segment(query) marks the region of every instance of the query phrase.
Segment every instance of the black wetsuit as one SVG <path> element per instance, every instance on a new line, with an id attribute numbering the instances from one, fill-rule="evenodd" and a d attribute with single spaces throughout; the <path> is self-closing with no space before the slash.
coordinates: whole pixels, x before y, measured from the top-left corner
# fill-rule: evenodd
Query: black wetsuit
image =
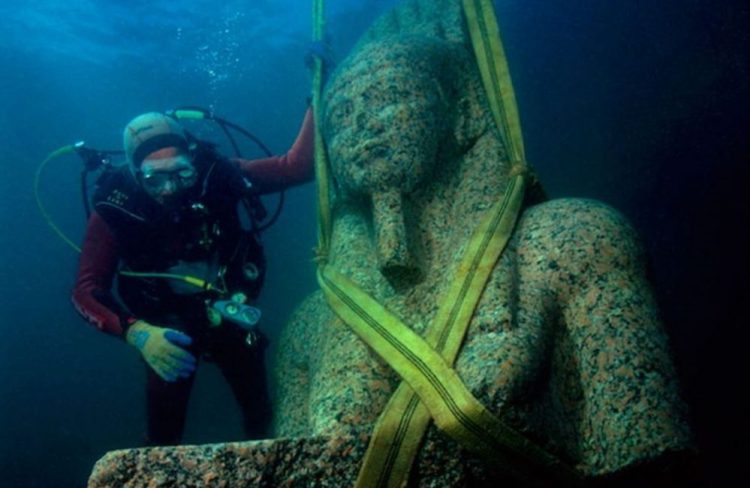
<path id="1" fill-rule="evenodd" d="M 186 348 L 198 357 L 215 362 L 228 382 L 242 410 L 245 432 L 248 438 L 263 438 L 270 416 L 264 361 L 265 337 L 257 332 L 251 345 L 245 340 L 249 332 L 226 320 L 220 326 L 211 326 L 206 310 L 212 301 L 241 291 L 251 300 L 257 297 L 262 284 L 265 267 L 262 249 L 251 226 L 250 209 L 242 223 L 243 198 L 250 189 L 236 165 L 207 151 L 195 159 L 201 177 L 177 208 L 167 209 L 159 205 L 144 192 L 126 168 L 112 172 L 101 179 L 94 200 L 94 209 L 113 234 L 123 271 L 138 273 L 156 273 L 195 276 L 227 292 L 222 295 L 170 278 L 119 275 L 116 289 L 124 309 L 118 307 L 114 298 L 110 298 L 110 308 L 120 314 L 131 315 L 154 325 L 180 330 L 193 339 L 193 344 Z M 179 444 L 183 431 L 188 401 L 194 376 L 174 382 L 164 381 L 147 365 L 148 444 Z M 243 271 L 254 270 L 250 277 Z"/>

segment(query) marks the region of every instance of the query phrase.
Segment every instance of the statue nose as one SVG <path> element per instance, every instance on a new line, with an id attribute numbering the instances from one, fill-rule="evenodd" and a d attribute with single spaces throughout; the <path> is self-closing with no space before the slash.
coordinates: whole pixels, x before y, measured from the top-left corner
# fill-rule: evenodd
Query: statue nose
<path id="1" fill-rule="evenodd" d="M 393 286 L 415 283 L 421 278 L 421 271 L 416 261 L 413 251 L 410 246 L 410 240 L 405 223 L 401 192 L 395 189 L 382 192 L 372 193 L 374 230 L 380 270 Z"/>

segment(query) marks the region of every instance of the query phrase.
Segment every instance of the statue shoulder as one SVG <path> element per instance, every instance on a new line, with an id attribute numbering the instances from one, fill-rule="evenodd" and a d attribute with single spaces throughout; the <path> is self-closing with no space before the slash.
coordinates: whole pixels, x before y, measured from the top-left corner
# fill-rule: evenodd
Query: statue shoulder
<path id="1" fill-rule="evenodd" d="M 644 252 L 636 232 L 625 216 L 610 206 L 595 200 L 566 198 L 548 201 L 526 209 L 520 219 L 517 232 L 519 258 L 525 266 L 531 266 L 535 273 L 543 273 L 551 283 L 563 286 L 574 284 L 584 285 L 610 272 L 644 273 Z"/>

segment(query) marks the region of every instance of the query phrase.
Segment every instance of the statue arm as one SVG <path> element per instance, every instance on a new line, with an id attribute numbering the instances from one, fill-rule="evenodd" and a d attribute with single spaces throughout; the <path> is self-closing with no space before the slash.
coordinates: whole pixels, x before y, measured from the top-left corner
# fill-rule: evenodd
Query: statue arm
<path id="1" fill-rule="evenodd" d="M 591 474 L 611 473 L 641 462 L 657 459 L 666 452 L 682 450 L 690 444 L 689 433 L 684 418 L 684 406 L 678 395 L 675 372 L 671 360 L 667 337 L 660 322 L 653 292 L 646 277 L 645 260 L 635 232 L 620 214 L 600 203 L 579 201 L 565 219 L 557 220 L 562 230 L 558 235 L 559 258 L 562 272 L 557 275 L 556 287 L 564 324 L 572 346 L 569 366 L 576 369 L 580 378 L 581 400 L 578 432 L 580 453 Z"/>
<path id="2" fill-rule="evenodd" d="M 273 433 L 275 437 L 299 437 L 309 435 L 310 431 L 309 421 L 310 369 L 308 349 L 309 343 L 308 338 L 315 328 L 311 322 L 316 317 L 314 306 L 315 294 L 304 302 L 297 308 L 284 328 L 279 339 L 279 347 L 275 363 L 274 374 L 277 387 L 274 405 Z"/>

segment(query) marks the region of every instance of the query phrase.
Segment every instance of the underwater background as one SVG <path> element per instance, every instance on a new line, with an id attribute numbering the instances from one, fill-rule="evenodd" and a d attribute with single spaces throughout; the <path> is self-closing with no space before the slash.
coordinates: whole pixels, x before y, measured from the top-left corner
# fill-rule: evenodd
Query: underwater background
<path id="1" fill-rule="evenodd" d="M 0 389 L 0 486 L 59 487 L 84 486 L 94 462 L 108 450 L 140 445 L 144 427 L 144 370 L 137 353 L 122 342 L 95 331 L 78 316 L 69 302 L 78 256 L 52 233 L 34 205 L 33 182 L 37 166 L 53 149 L 81 140 L 98 149 L 120 149 L 123 124 L 139 113 L 188 105 L 203 106 L 259 136 L 276 154 L 287 150 L 296 135 L 307 104 L 311 78 L 304 61 L 311 31 L 311 2 L 298 0 L 234 1 L 25 1 L 9 0 L 0 4 Z M 495 3 L 516 91 L 529 161 L 536 169 L 551 198 L 571 196 L 600 199 L 622 211 L 639 230 L 651 259 L 652 275 L 710 486 L 727 483 L 739 468 L 747 434 L 746 402 L 740 395 L 748 369 L 748 259 L 750 132 L 748 94 L 748 6 L 741 1 L 667 0 L 661 2 L 500 0 Z M 316 287 L 311 257 L 315 243 L 314 186 L 310 184 L 288 191 L 279 222 L 264 234 L 269 273 L 259 304 L 264 314 L 263 326 L 273 340 L 296 304 Z M 192 395 L 185 443 L 217 442 L 241 439 L 240 416 L 227 386 L 214 367 L 202 367 Z M 81 160 L 69 155 L 51 162 L 41 178 L 41 196 L 57 224 L 76 242 L 82 238 L 85 220 L 80 191 Z M 335 57 L 341 60 L 367 26 L 395 1 L 328 0 L 328 27 Z M 206 136 L 224 144 L 223 136 L 202 126 Z M 256 147 L 245 145 L 245 157 L 261 156 Z M 269 196 L 267 206 L 275 209 L 277 196 Z"/>

